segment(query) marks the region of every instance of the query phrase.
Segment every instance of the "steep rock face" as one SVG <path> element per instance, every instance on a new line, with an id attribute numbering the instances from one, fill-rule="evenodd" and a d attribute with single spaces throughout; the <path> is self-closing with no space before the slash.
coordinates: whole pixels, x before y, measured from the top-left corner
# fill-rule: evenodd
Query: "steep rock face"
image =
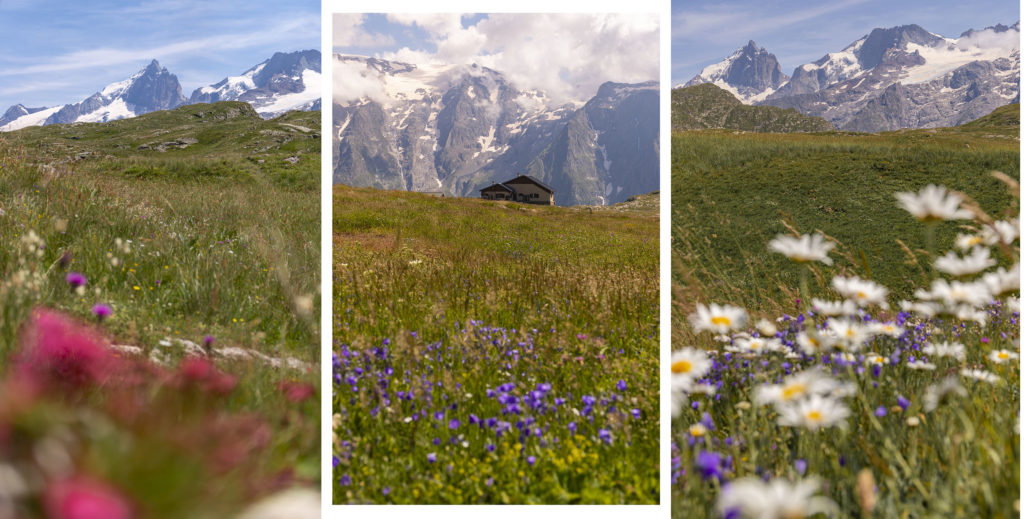
<path id="1" fill-rule="evenodd" d="M 237 76 L 229 76 L 217 83 L 193 90 L 189 103 L 209 103 L 227 100 L 236 100 L 250 103 L 265 118 L 273 117 L 290 110 L 317 110 L 321 107 L 320 96 L 321 53 L 317 50 L 307 50 L 288 53 L 277 52 L 270 58 Z"/>
<path id="2" fill-rule="evenodd" d="M 776 57 L 765 49 L 757 47 L 753 40 L 722 62 L 708 66 L 683 86 L 693 86 L 705 83 L 711 83 L 729 91 L 745 102 L 753 102 L 763 99 L 790 79 L 783 73 Z"/>
<path id="3" fill-rule="evenodd" d="M 872 132 L 904 128 L 934 127 L 956 125 L 991 112 L 995 108 L 1019 99 L 1019 22 L 1012 26 L 998 25 L 980 31 L 966 30 L 959 39 L 944 38 L 915 25 L 875 29 L 840 51 L 827 54 L 817 61 L 797 67 L 789 79 L 776 87 L 755 87 L 727 83 L 723 77 L 721 86 L 734 93 L 745 103 L 791 108 L 807 115 L 824 118 L 840 129 Z M 704 69 L 723 70 L 731 66 L 744 48 L 722 62 Z M 690 83 L 709 81 L 699 81 L 700 75 Z"/>
<path id="4" fill-rule="evenodd" d="M 176 76 L 153 60 L 147 67 L 123 81 L 113 83 L 79 103 L 65 105 L 47 118 L 43 124 L 64 124 L 76 122 L 103 122 L 130 117 L 158 110 L 171 109 L 186 103 Z"/>
<path id="5" fill-rule="evenodd" d="M 439 191 L 458 196 L 476 196 L 481 188 L 525 173 L 533 175 L 556 189 L 556 204 L 567 205 L 621 201 L 634 194 L 657 190 L 657 137 L 657 83 L 630 85 L 606 83 L 587 104 L 550 107 L 543 92 L 517 90 L 500 72 L 480 66 L 419 66 L 370 58 L 335 55 L 336 70 L 359 83 L 375 82 L 375 87 L 354 98 L 345 92 L 336 92 L 334 111 L 335 183 L 417 191 Z M 624 148 L 619 141 L 633 143 Z M 366 113 L 376 114 L 369 122 Z"/>

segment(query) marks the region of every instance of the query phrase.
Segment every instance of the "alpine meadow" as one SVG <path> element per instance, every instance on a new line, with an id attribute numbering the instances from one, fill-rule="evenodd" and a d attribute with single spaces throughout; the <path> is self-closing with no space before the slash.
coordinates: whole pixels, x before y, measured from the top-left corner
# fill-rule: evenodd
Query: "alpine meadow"
<path id="1" fill-rule="evenodd" d="M 702 69 L 672 91 L 672 351 L 667 373 L 672 386 L 672 517 L 785 518 L 1017 517 L 1020 513 L 1020 241 L 1020 191 L 1019 24 L 995 24 L 947 38 L 916 25 L 864 26 L 925 13 L 964 13 L 949 2 L 909 2 L 895 6 L 838 4 L 810 13 L 782 3 L 771 13 L 780 28 L 754 22 L 762 8 L 737 0 L 721 5 L 675 3 L 675 16 L 703 20 L 722 9 L 749 10 L 739 28 L 800 60 L 821 51 L 811 45 L 854 40 L 784 74 L 776 56 L 751 40 L 723 60 L 706 64 L 724 54 L 707 41 L 717 27 L 695 28 L 678 38 Z M 1016 17 L 1014 5 L 985 1 L 985 17 L 1003 6 Z M 944 29 L 966 21 L 948 19 Z M 923 16 L 931 25 L 942 17 Z"/>

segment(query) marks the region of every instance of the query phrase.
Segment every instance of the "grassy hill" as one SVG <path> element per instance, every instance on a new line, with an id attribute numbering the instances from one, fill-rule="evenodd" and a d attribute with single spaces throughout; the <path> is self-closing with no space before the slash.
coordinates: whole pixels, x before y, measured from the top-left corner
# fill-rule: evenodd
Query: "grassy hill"
<path id="1" fill-rule="evenodd" d="M 283 187 L 317 189 L 319 185 L 320 117 L 319 112 L 290 112 L 272 120 L 263 120 L 247 102 L 226 101 L 210 104 L 196 104 L 105 123 L 81 123 L 32 127 L 3 135 L 10 145 L 25 147 L 39 161 L 54 164 L 75 164 L 75 170 L 118 172 L 132 178 L 167 178 L 270 182 Z"/>
<path id="2" fill-rule="evenodd" d="M 0 460 L 41 485 L 50 483 L 29 455 L 38 443 L 60 431 L 77 478 L 96 481 L 142 517 L 230 517 L 261 496 L 293 484 L 316 485 L 319 479 L 319 336 L 316 306 L 319 295 L 319 113 L 294 113 L 263 122 L 246 103 L 190 106 L 109 123 L 47 126 L 0 134 L 0 388 L 0 427 L 10 441 Z M 46 362 L 19 363 L 30 352 L 56 353 L 56 379 L 44 379 L 30 396 L 18 389 L 26 376 L 38 377 Z M 15 502 L 18 517 L 40 517 L 42 485 Z"/>
<path id="3" fill-rule="evenodd" d="M 707 83 L 683 88 L 675 88 L 671 92 L 672 131 L 708 129 L 725 129 L 742 131 L 787 133 L 792 132 L 821 132 L 834 130 L 833 126 L 825 119 L 803 115 L 794 109 L 786 109 L 770 106 L 753 106 L 745 105 L 729 92 L 713 84 Z"/>
<path id="4" fill-rule="evenodd" d="M 912 217 L 896 205 L 893 192 L 916 191 L 928 183 L 942 184 L 970 195 L 997 219 L 1013 200 L 1003 183 L 988 174 L 998 170 L 1016 179 L 1020 172 L 1017 141 L 973 135 L 954 129 L 901 131 L 878 134 L 829 134 L 825 135 L 735 134 L 719 131 L 677 133 L 672 136 L 674 277 L 678 289 L 700 291 L 707 289 L 740 303 L 792 310 L 791 297 L 778 287 L 794 285 L 796 267 L 778 254 L 769 253 L 766 243 L 777 234 L 787 232 L 786 221 L 804 234 L 819 230 L 838 239 L 846 256 L 837 265 L 870 274 L 872 278 L 906 295 L 913 281 L 904 278 L 909 257 L 903 245 L 915 252 L 916 262 L 931 263 L 920 255 L 926 244 Z M 950 248 L 957 232 L 964 232 L 957 223 L 946 222 L 938 230 L 937 246 L 943 251 Z M 683 314 L 693 310 L 684 303 Z"/>
<path id="5" fill-rule="evenodd" d="M 334 476 L 334 503 L 649 503 L 658 501 L 658 225 L 656 195 L 645 195 L 628 210 L 551 207 L 336 186 L 334 190 Z"/>

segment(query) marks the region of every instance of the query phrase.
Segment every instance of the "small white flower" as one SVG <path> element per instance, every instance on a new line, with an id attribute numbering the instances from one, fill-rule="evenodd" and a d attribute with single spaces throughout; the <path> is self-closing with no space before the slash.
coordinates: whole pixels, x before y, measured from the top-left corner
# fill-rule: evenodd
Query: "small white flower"
<path id="1" fill-rule="evenodd" d="M 998 349 L 990 352 L 988 356 L 989 360 L 993 362 L 1001 364 L 1013 359 L 1018 359 L 1018 354 L 1014 352 L 1004 349 Z"/>
<path id="2" fill-rule="evenodd" d="M 932 302 L 914 302 L 905 300 L 901 300 L 899 304 L 900 309 L 906 312 L 916 313 L 924 317 L 935 317 L 942 309 L 942 305 Z"/>
<path id="3" fill-rule="evenodd" d="M 837 341 L 834 337 L 829 334 L 823 333 L 814 328 L 809 329 L 799 332 L 797 338 L 797 344 L 804 353 L 811 356 L 834 349 Z"/>
<path id="4" fill-rule="evenodd" d="M 905 328 L 890 322 L 872 322 L 867 325 L 869 332 L 875 335 L 886 335 L 895 338 L 901 337 L 905 332 Z"/>
<path id="5" fill-rule="evenodd" d="M 727 333 L 731 331 L 743 329 L 746 325 L 747 315 L 745 309 L 729 305 L 719 305 L 712 303 L 709 307 L 698 303 L 696 313 L 689 315 L 690 322 L 696 331 L 710 331 L 714 333 Z"/>
<path id="6" fill-rule="evenodd" d="M 926 301 L 938 301 L 950 306 L 965 304 L 978 307 L 986 304 L 993 298 L 985 282 L 975 282 L 965 283 L 958 281 L 949 282 L 944 279 L 936 279 L 932 280 L 931 291 L 920 289 L 914 292 L 917 298 Z"/>
<path id="7" fill-rule="evenodd" d="M 774 338 L 752 337 L 736 339 L 734 346 L 730 346 L 726 347 L 726 351 L 749 354 L 760 354 L 770 352 L 777 352 L 783 349 L 781 340 Z"/>
<path id="8" fill-rule="evenodd" d="M 770 250 L 780 253 L 798 262 L 806 262 L 819 261 L 827 265 L 832 265 L 833 261 L 828 256 L 828 252 L 834 248 L 835 244 L 825 240 L 825 236 L 816 233 L 812 235 L 802 235 L 798 238 L 780 234 L 768 244 Z"/>
<path id="9" fill-rule="evenodd" d="M 849 299 L 835 302 L 814 298 L 812 301 L 812 309 L 818 314 L 828 316 L 848 316 L 856 314 L 858 310 L 857 305 Z"/>
<path id="10" fill-rule="evenodd" d="M 742 518 L 777 519 L 810 517 L 821 513 L 832 516 L 837 512 L 837 506 L 833 501 L 825 497 L 815 495 L 822 486 L 817 478 L 808 478 L 795 483 L 779 478 L 766 482 L 757 477 L 745 477 L 734 480 L 723 488 L 716 504 L 719 514 L 723 516 L 737 510 Z"/>
<path id="11" fill-rule="evenodd" d="M 957 194 L 951 193 L 944 187 L 930 184 L 917 193 L 909 192 L 897 192 L 895 195 L 898 200 L 900 207 L 907 211 L 920 220 L 925 221 L 934 221 L 972 218 L 972 213 L 959 207 L 963 199 Z"/>
<path id="12" fill-rule="evenodd" d="M 918 370 L 934 370 L 938 367 L 934 364 L 919 360 L 914 360 L 916 361 L 907 362 L 906 365 L 908 368 Z"/>
<path id="13" fill-rule="evenodd" d="M 705 436 L 708 431 L 706 427 L 700 423 L 695 423 L 689 427 L 687 431 L 691 436 L 696 438 Z"/>
<path id="14" fill-rule="evenodd" d="M 996 264 L 995 260 L 991 258 L 991 253 L 990 249 L 983 247 L 974 247 L 970 254 L 961 258 L 951 251 L 936 260 L 934 264 L 936 269 L 942 272 L 958 277 L 976 274 Z"/>
<path id="15" fill-rule="evenodd" d="M 850 414 L 849 409 L 838 399 L 816 395 L 812 395 L 808 398 L 799 400 L 790 404 L 776 407 L 779 413 L 778 424 L 782 426 L 802 427 L 812 430 L 835 426 L 845 426 L 845 420 Z"/>
<path id="16" fill-rule="evenodd" d="M 777 334 L 778 330 L 774 323 L 766 319 L 760 319 L 755 325 L 756 328 L 761 335 L 767 337 L 771 337 Z"/>
<path id="17" fill-rule="evenodd" d="M 966 360 L 966 354 L 964 345 L 956 342 L 942 342 L 927 345 L 922 348 L 922 352 L 929 356 L 944 357 L 951 357 L 961 361 Z"/>
<path id="18" fill-rule="evenodd" d="M 847 319 L 830 318 L 826 322 L 827 327 L 835 338 L 842 344 L 844 348 L 853 351 L 858 351 L 872 335 L 869 327 L 857 322 Z"/>
<path id="19" fill-rule="evenodd" d="M 1003 266 L 999 268 L 994 272 L 988 273 L 982 276 L 982 281 L 993 296 L 999 296 L 1019 291 L 1020 284 L 1020 272 L 1019 263 L 1013 265 L 1008 272 Z"/>
<path id="20" fill-rule="evenodd" d="M 761 405 L 783 405 L 813 395 L 829 395 L 838 390 L 843 385 L 836 380 L 828 376 L 819 368 L 815 367 L 789 376 L 779 385 L 763 385 L 755 388 L 754 401 Z"/>
<path id="21" fill-rule="evenodd" d="M 868 363 L 874 365 L 878 365 L 880 366 L 889 363 L 889 359 L 881 355 L 875 354 L 871 354 L 866 357 L 865 360 Z"/>
<path id="22" fill-rule="evenodd" d="M 963 377 L 969 378 L 991 384 L 995 384 L 1001 380 L 1000 377 L 988 371 L 975 369 L 962 369 L 960 373 Z"/>
<path id="23" fill-rule="evenodd" d="M 955 241 L 955 245 L 958 249 L 967 250 L 979 245 L 987 244 L 991 245 L 990 243 L 986 243 L 986 239 L 983 237 L 978 235 L 958 234 L 958 235 Z"/>
<path id="24" fill-rule="evenodd" d="M 884 308 L 887 307 L 887 303 L 888 289 L 881 285 L 869 280 L 863 280 L 855 276 L 851 278 L 847 278 L 840 276 L 835 276 L 832 281 L 833 288 L 841 295 L 845 298 L 851 300 L 859 306 L 863 307 L 874 304 Z"/>
<path id="25" fill-rule="evenodd" d="M 987 244 L 991 245 L 996 243 L 1011 244 L 1019 238 L 1020 232 L 1020 224 L 1019 219 L 1015 219 L 1008 221 L 997 221 L 990 225 L 983 227 L 981 231 L 981 236 Z"/>
<path id="26" fill-rule="evenodd" d="M 673 352 L 670 361 L 670 370 L 672 378 L 672 387 L 681 391 L 686 392 L 690 391 L 695 381 L 706 374 L 711 368 L 712 362 L 705 352 L 699 350 L 691 347 L 687 347 Z"/>

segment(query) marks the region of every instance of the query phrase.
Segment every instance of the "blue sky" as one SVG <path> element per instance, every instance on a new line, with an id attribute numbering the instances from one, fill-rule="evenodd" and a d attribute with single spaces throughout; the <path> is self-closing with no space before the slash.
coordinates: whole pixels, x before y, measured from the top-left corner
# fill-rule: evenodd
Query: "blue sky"
<path id="1" fill-rule="evenodd" d="M 430 64 L 483 65 L 503 73 L 518 89 L 541 89 L 556 103 L 587 100 L 595 94 L 600 84 L 609 81 L 632 83 L 658 79 L 660 67 L 660 21 L 657 14 L 629 13 L 540 13 L 460 14 L 456 13 L 376 14 L 337 13 L 333 15 L 332 45 L 335 52 L 369 56 L 421 65 Z M 339 81 L 336 73 L 335 90 L 356 86 Z"/>
<path id="2" fill-rule="evenodd" d="M 1010 25 L 1019 20 L 1020 4 L 1017 0 L 978 1 L 950 0 L 833 0 L 829 1 L 785 0 L 766 2 L 762 0 L 672 0 L 672 85 L 688 81 L 705 66 L 722 60 L 752 39 L 777 57 L 784 73 L 791 74 L 796 67 L 841 49 L 878 27 L 916 24 L 934 33 L 954 38 L 970 28 L 980 29 L 1000 23 Z"/>
<path id="3" fill-rule="evenodd" d="M 128 77 L 155 59 L 177 76 L 186 97 L 197 87 L 216 82 L 228 75 L 236 75 L 270 57 L 273 53 L 320 48 L 320 2 L 309 0 L 284 2 L 279 0 L 226 1 L 176 0 L 132 2 L 102 1 L 75 2 L 44 0 L 0 0 L 0 79 L 0 113 L 18 102 L 30 107 L 49 106 L 80 101 L 111 83 Z"/>

